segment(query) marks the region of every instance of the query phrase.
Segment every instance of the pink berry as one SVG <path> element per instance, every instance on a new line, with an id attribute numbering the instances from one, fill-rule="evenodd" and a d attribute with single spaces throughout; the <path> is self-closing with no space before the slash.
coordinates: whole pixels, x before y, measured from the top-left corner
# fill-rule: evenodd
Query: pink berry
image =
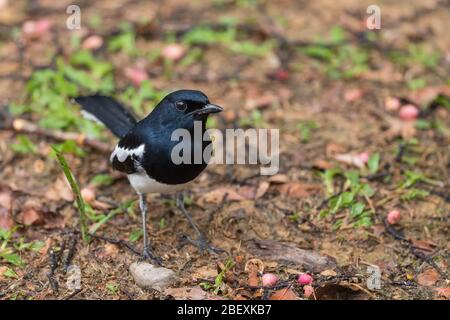
<path id="1" fill-rule="evenodd" d="M 103 44 L 103 38 L 97 35 L 91 35 L 83 41 L 82 46 L 83 49 L 94 50 L 100 48 Z"/>
<path id="2" fill-rule="evenodd" d="M 267 274 L 263 274 L 262 278 L 262 282 L 263 286 L 272 286 L 276 284 L 278 280 L 278 278 L 275 274 L 269 273 L 265 273 Z"/>
<path id="3" fill-rule="evenodd" d="M 402 106 L 399 112 L 399 116 L 401 120 L 408 121 L 414 120 L 418 117 L 419 113 L 419 110 L 413 105 L 409 104 Z"/>
<path id="4" fill-rule="evenodd" d="M 370 157 L 370 154 L 367 152 L 363 152 L 358 155 L 358 156 L 362 163 L 363 162 L 365 164 L 367 163 Z"/>
<path id="5" fill-rule="evenodd" d="M 148 79 L 148 76 L 145 70 L 137 68 L 131 67 L 127 67 L 126 69 L 125 67 L 124 73 L 127 78 L 131 80 L 131 81 L 135 86 L 139 86 L 143 81 Z"/>
<path id="6" fill-rule="evenodd" d="M 394 97 L 387 97 L 385 101 L 385 106 L 388 111 L 395 111 L 399 109 L 400 105 L 401 104 L 399 99 Z"/>
<path id="7" fill-rule="evenodd" d="M 49 31 L 51 27 L 51 23 L 49 20 L 45 19 L 41 19 L 41 20 L 34 21 L 30 20 L 25 22 L 22 27 L 22 32 L 29 38 L 38 38 L 44 35 Z"/>
<path id="8" fill-rule="evenodd" d="M 308 298 L 313 295 L 314 295 L 314 288 L 310 285 L 305 285 L 304 288 L 304 295 L 307 299 Z"/>
<path id="9" fill-rule="evenodd" d="M 178 44 L 170 44 L 166 46 L 165 46 L 162 51 L 162 56 L 167 59 L 172 61 L 176 61 L 180 59 L 185 53 L 185 49 L 182 45 Z"/>
<path id="10" fill-rule="evenodd" d="M 305 273 L 303 273 L 298 276 L 298 283 L 301 285 L 308 285 L 312 283 L 313 279 L 314 278 L 310 275 Z"/>
<path id="11" fill-rule="evenodd" d="M 388 213 L 387 218 L 387 222 L 390 224 L 394 224 L 398 223 L 401 219 L 401 214 L 399 210 L 392 210 Z"/>

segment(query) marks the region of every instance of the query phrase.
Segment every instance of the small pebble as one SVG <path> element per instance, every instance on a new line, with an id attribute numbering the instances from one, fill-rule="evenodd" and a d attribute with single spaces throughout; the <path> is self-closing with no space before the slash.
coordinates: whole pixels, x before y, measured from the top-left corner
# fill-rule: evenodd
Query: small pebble
<path id="1" fill-rule="evenodd" d="M 163 267 L 156 266 L 146 262 L 133 262 L 130 266 L 129 270 L 137 285 L 144 289 L 153 289 L 158 291 L 162 291 L 169 286 L 175 282 L 178 278 L 173 270 L 168 269 Z"/>

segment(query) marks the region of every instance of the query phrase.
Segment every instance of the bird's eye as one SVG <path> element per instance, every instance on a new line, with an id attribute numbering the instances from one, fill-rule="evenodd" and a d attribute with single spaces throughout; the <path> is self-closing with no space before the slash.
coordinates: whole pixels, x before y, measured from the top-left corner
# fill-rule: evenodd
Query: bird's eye
<path id="1" fill-rule="evenodd" d="M 185 111 L 187 108 L 187 104 L 183 101 L 178 101 L 177 103 L 176 101 L 176 106 L 178 110 L 183 111 Z"/>

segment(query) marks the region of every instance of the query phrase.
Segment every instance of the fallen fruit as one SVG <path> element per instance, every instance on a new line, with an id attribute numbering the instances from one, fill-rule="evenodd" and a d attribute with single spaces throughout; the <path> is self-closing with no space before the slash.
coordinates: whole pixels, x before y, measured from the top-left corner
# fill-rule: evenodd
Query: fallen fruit
<path id="1" fill-rule="evenodd" d="M 401 215 L 400 211 L 395 209 L 390 211 L 387 216 L 387 222 L 390 224 L 394 224 L 398 223 L 401 219 Z"/>
<path id="2" fill-rule="evenodd" d="M 277 283 L 278 279 L 278 278 L 275 274 L 269 273 L 265 273 L 267 274 L 263 274 L 262 279 L 262 285 L 265 286 L 273 286 Z"/>
<path id="3" fill-rule="evenodd" d="M 419 112 L 418 108 L 413 105 L 409 104 L 407 105 L 405 105 L 400 109 L 399 114 L 400 119 L 405 121 L 409 121 L 417 119 Z"/>
<path id="4" fill-rule="evenodd" d="M 301 285 L 308 285 L 312 283 L 313 279 L 314 278 L 310 275 L 305 273 L 303 273 L 299 275 L 298 279 L 298 283 Z"/>

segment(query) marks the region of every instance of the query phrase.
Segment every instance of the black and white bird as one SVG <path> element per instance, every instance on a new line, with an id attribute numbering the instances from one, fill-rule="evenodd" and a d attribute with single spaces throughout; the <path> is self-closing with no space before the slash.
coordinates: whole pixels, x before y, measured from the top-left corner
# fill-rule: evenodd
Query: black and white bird
<path id="1" fill-rule="evenodd" d="M 147 208 L 146 193 L 177 193 L 177 205 L 194 229 L 198 238 L 195 240 L 188 238 L 191 242 L 199 246 L 200 250 L 221 251 L 209 244 L 184 207 L 183 194 L 178 192 L 186 188 L 206 167 L 207 163 L 202 156 L 201 161 L 177 164 L 172 159 L 172 150 L 180 141 L 172 141 L 172 133 L 178 129 L 185 129 L 189 131 L 191 139 L 192 155 L 200 150 L 194 150 L 195 141 L 194 126 L 194 121 L 200 121 L 203 136 L 208 115 L 224 111 L 221 107 L 211 103 L 206 95 L 200 91 L 192 90 L 180 90 L 168 94 L 154 109 L 148 116 L 138 122 L 134 115 L 125 107 L 110 97 L 95 95 L 75 98 L 76 102 L 82 107 L 82 113 L 88 118 L 102 123 L 114 133 L 120 140 L 111 155 L 110 159 L 113 169 L 126 173 L 130 183 L 139 196 L 139 204 L 142 216 L 143 239 L 144 243 L 143 258 L 160 264 L 160 260 L 153 252 L 148 240 L 146 226 Z M 202 151 L 212 142 L 201 140 Z"/>

